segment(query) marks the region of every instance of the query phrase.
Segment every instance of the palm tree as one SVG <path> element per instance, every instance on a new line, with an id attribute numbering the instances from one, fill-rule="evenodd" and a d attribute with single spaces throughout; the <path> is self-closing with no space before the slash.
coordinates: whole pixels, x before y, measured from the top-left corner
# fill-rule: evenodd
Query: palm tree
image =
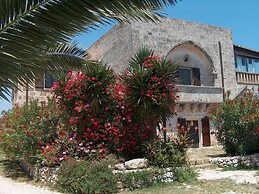
<path id="1" fill-rule="evenodd" d="M 75 66 L 81 65 L 84 61 L 86 56 L 85 52 L 79 49 L 76 44 L 70 43 L 72 38 L 76 33 L 91 29 L 95 29 L 99 26 L 105 24 L 109 24 L 114 21 L 123 22 L 128 22 L 136 20 L 149 20 L 156 21 L 162 15 L 161 8 L 168 5 L 175 4 L 177 0 L 84 0 L 1 0 L 0 3 L 0 98 L 5 98 L 9 92 L 8 88 L 13 87 L 18 83 L 24 85 L 29 82 L 32 82 L 36 74 L 45 70 L 58 70 L 63 68 L 67 64 Z"/>

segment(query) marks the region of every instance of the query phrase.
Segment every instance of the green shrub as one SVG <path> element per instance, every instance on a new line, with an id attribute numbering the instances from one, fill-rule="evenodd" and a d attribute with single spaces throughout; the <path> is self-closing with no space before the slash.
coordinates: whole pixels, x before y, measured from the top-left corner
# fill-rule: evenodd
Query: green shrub
<path id="1" fill-rule="evenodd" d="M 32 163 L 36 163 L 38 160 L 38 153 L 43 152 L 41 147 L 48 144 L 54 140 L 56 135 L 57 126 L 60 122 L 59 112 L 56 106 L 54 101 L 50 100 L 48 102 L 40 105 L 38 101 L 32 101 L 26 104 L 21 107 L 15 107 L 10 111 L 3 116 L 0 121 L 0 133 L 1 145 L 7 156 L 14 159 L 19 160 L 26 160 Z"/>
<path id="2" fill-rule="evenodd" d="M 197 175 L 191 168 L 187 167 L 176 167 L 174 168 L 168 168 L 164 169 L 154 168 L 140 171 L 123 173 L 116 174 L 116 175 L 118 179 L 121 183 L 124 188 L 129 188 L 130 190 L 147 188 L 154 185 L 166 183 L 169 180 L 166 180 L 165 176 L 168 172 L 172 172 L 174 175 L 173 180 L 179 182 L 192 182 L 196 180 Z"/>
<path id="3" fill-rule="evenodd" d="M 113 175 L 112 170 L 107 166 L 113 163 L 109 160 L 103 160 L 101 161 L 71 161 L 62 163 L 62 164 L 59 170 L 58 176 L 58 180 L 57 185 L 60 190 L 71 193 L 76 194 L 99 193 L 117 193 L 117 178 Z"/>
<path id="4" fill-rule="evenodd" d="M 179 144 L 174 141 L 170 140 L 166 141 L 167 142 L 157 140 L 152 142 L 145 145 L 145 156 L 148 160 L 151 165 L 156 166 L 161 168 L 176 167 L 186 165 L 187 161 L 186 151 L 185 146 L 185 144 Z"/>
<path id="5" fill-rule="evenodd" d="M 212 107 L 211 110 L 212 116 L 215 126 L 218 130 L 217 137 L 218 141 L 222 144 L 227 154 L 232 155 L 242 155 L 255 153 L 259 151 L 259 99 L 256 99 L 252 94 L 248 93 L 245 97 L 239 99 L 233 100 L 227 100 L 218 107 Z"/>
<path id="6" fill-rule="evenodd" d="M 153 169 L 151 170 L 145 170 L 133 172 L 122 173 L 116 174 L 116 175 L 118 179 L 122 184 L 124 188 L 128 188 L 131 190 L 133 190 L 137 188 L 146 188 L 155 184 L 155 177 L 159 175 L 159 170 Z"/>

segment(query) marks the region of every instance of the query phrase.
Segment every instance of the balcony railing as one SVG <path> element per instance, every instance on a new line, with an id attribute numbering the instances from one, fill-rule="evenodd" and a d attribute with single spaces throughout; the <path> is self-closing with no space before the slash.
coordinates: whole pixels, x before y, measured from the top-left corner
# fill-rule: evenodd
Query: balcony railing
<path id="1" fill-rule="evenodd" d="M 237 83 L 253 84 L 259 84 L 259 73 L 245 72 L 236 72 L 236 77 Z"/>
<path id="2" fill-rule="evenodd" d="M 208 86 L 198 86 L 180 85 L 176 85 L 176 87 L 179 91 L 178 94 L 180 98 L 179 101 L 182 102 L 194 102 L 213 103 L 218 103 L 223 101 L 223 89 L 222 87 Z"/>

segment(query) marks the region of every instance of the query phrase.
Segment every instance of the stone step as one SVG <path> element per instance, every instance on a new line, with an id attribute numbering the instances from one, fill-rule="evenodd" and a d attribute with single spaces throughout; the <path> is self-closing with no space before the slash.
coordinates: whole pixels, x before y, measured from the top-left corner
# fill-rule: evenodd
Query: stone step
<path id="1" fill-rule="evenodd" d="M 196 165 L 209 164 L 210 164 L 210 162 L 208 158 L 203 158 L 205 159 L 197 159 L 193 160 L 195 159 L 189 160 L 189 164 L 192 166 Z"/>
<path id="2" fill-rule="evenodd" d="M 208 164 L 195 165 L 189 166 L 193 169 L 213 169 L 217 167 L 218 166 L 212 165 L 214 164 L 206 163 Z"/>

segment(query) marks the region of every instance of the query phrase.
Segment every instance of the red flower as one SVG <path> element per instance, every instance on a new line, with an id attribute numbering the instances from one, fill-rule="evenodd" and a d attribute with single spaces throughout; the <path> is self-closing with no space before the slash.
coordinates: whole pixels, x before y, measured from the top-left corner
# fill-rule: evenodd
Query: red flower
<path id="1" fill-rule="evenodd" d="M 81 112 L 81 108 L 79 107 L 75 107 L 74 110 L 78 112 Z"/>

